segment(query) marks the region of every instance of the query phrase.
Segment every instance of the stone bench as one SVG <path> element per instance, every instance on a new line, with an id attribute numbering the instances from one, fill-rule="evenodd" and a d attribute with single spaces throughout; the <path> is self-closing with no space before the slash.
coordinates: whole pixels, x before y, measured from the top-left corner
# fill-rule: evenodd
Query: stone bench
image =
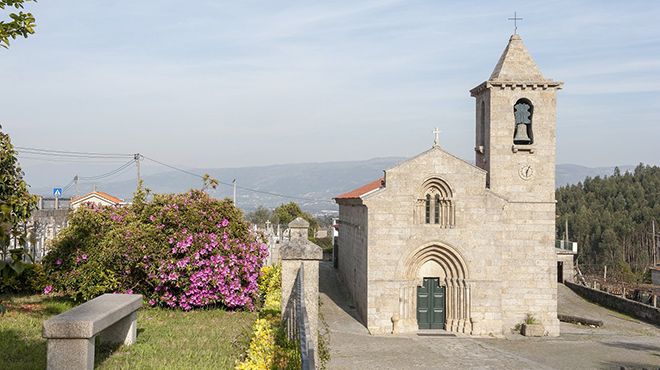
<path id="1" fill-rule="evenodd" d="M 47 339 L 47 369 L 93 369 L 94 365 L 95 339 L 98 334 L 101 343 L 130 345 L 135 342 L 137 330 L 137 310 L 142 306 L 142 296 L 137 294 L 105 294 L 63 313 L 53 317 L 43 323 L 43 337 Z"/>

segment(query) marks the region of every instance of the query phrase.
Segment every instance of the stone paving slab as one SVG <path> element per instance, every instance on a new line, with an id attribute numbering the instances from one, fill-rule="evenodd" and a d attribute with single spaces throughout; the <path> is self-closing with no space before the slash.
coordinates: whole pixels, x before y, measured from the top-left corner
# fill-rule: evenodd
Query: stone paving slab
<path id="1" fill-rule="evenodd" d="M 321 311 L 329 327 L 331 358 L 328 368 L 333 369 L 561 369 L 625 369 L 660 369 L 660 329 L 585 301 L 563 285 L 559 286 L 559 312 L 603 320 L 604 328 L 593 328 L 561 323 L 562 336 L 555 338 L 526 338 L 519 335 L 507 335 L 504 339 L 474 338 L 462 336 L 450 337 L 432 337 L 412 335 L 392 335 L 372 336 L 357 319 L 345 289 L 338 284 L 332 265 L 323 261 L 320 267 Z"/>

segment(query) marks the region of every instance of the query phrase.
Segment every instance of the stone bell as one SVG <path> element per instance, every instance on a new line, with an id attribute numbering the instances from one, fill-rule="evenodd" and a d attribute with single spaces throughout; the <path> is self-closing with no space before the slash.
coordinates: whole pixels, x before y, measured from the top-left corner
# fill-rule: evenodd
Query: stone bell
<path id="1" fill-rule="evenodd" d="M 514 144 L 529 144 L 531 143 L 531 139 L 529 137 L 527 133 L 527 125 L 524 123 L 517 123 L 514 138 Z"/>

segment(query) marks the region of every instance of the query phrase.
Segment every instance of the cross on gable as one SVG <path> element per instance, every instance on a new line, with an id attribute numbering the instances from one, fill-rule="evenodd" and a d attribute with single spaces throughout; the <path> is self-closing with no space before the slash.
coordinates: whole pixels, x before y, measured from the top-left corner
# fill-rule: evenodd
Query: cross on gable
<path id="1" fill-rule="evenodd" d="M 513 20 L 514 22 L 514 34 L 517 34 L 517 21 L 519 20 L 523 20 L 523 18 L 521 18 L 517 17 L 517 13 L 515 11 L 514 13 L 514 17 L 512 18 L 508 18 L 508 20 Z"/>

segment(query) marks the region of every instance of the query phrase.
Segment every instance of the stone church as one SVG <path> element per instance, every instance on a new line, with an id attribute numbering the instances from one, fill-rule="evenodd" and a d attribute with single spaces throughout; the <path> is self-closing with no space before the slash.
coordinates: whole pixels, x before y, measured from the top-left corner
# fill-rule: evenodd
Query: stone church
<path id="1" fill-rule="evenodd" d="M 352 295 L 359 317 L 372 334 L 438 329 L 473 335 L 499 335 L 522 323 L 528 313 L 543 325 L 546 335 L 559 336 L 559 322 L 557 318 L 557 258 L 555 254 L 555 181 L 556 95 L 563 83 L 544 78 L 518 34 L 511 37 L 491 76 L 469 92 L 475 99 L 475 165 L 469 163 L 441 149 L 437 134 L 432 148 L 385 171 L 383 178 L 335 198 L 339 206 L 339 233 L 336 259 L 339 276 Z"/>

